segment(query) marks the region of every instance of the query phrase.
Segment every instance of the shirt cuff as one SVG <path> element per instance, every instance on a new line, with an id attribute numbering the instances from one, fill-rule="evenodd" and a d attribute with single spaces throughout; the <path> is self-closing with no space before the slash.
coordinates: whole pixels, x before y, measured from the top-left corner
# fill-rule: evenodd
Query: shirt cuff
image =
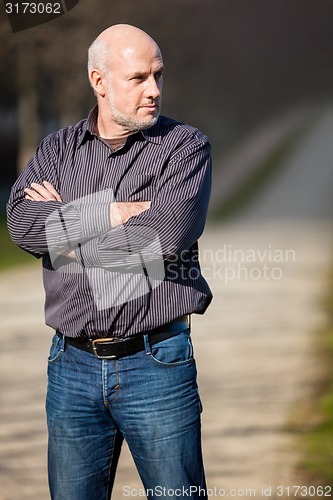
<path id="1" fill-rule="evenodd" d="M 140 262 L 140 253 L 135 253 L 131 251 L 131 248 L 127 233 L 121 225 L 108 233 L 108 237 L 112 242 L 107 243 L 106 248 L 101 248 L 104 246 L 101 240 L 104 236 L 99 236 L 88 241 L 83 244 L 79 244 L 75 251 L 75 256 L 78 262 L 85 268 L 97 267 L 106 268 L 132 265 Z"/>
<path id="2" fill-rule="evenodd" d="M 99 252 L 99 238 L 94 238 L 96 239 L 92 239 L 84 244 L 83 245 L 79 244 L 77 249 L 75 249 L 75 255 L 76 259 L 84 268 L 97 267 L 103 267 L 100 259 Z"/>
<path id="3" fill-rule="evenodd" d="M 102 234 L 107 232 L 111 227 L 110 222 L 110 202 L 106 202 L 90 205 L 86 205 L 82 204 L 80 207 L 81 227 L 82 233 L 82 239 L 96 237 Z"/>

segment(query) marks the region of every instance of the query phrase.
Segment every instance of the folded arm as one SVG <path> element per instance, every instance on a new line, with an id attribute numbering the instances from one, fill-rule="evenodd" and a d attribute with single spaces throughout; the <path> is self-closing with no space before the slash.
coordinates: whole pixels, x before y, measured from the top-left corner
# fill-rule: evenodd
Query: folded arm
<path id="1" fill-rule="evenodd" d="M 59 146 L 55 137 L 49 137 L 42 142 L 27 166 L 14 185 L 7 206 L 7 212 L 8 228 L 13 241 L 24 250 L 38 257 L 51 252 L 56 252 L 60 254 L 69 254 L 72 249 L 101 234 L 124 223 L 130 218 L 149 208 L 150 202 L 115 202 L 111 191 L 98 193 L 88 196 L 83 199 L 68 203 L 64 203 L 59 193 L 57 167 Z"/>
<path id="2" fill-rule="evenodd" d="M 201 139 L 190 143 L 174 153 L 160 176 L 155 193 L 151 202 L 116 202 L 112 197 L 112 193 L 104 192 L 96 193 L 69 203 L 62 202 L 57 184 L 56 165 L 56 147 L 52 149 L 49 142 L 42 143 L 36 154 L 14 186 L 7 208 L 9 227 L 13 241 L 27 251 L 39 257 L 46 253 L 50 253 L 74 256 L 83 267 L 110 267 L 122 265 L 136 265 L 142 261 L 142 255 L 146 254 L 149 260 L 169 256 L 191 247 L 201 234 L 205 223 L 211 185 L 211 164 L 209 143 Z"/>
<path id="3" fill-rule="evenodd" d="M 52 214 L 45 223 L 48 229 L 48 220 L 51 227 L 53 219 L 59 223 L 49 232 L 48 247 L 51 251 L 50 247 L 52 236 L 56 239 L 58 245 L 53 245 L 53 249 L 55 249 L 57 254 L 75 259 L 75 251 L 72 246 L 83 241 L 74 241 L 70 236 L 64 237 L 64 234 L 69 233 L 66 222 L 71 222 L 66 220 L 66 214 L 61 222 L 58 211 Z M 150 207 L 151 202 L 113 202 L 108 204 L 107 209 L 110 229 L 125 224 L 130 218 L 138 215 Z M 50 182 L 44 181 L 42 185 L 36 183 L 32 183 L 30 188 L 24 188 L 25 199 L 34 202 L 62 201 L 60 195 Z M 93 212 L 94 203 L 90 198 L 89 210 Z M 95 197 L 98 199 L 98 192 Z M 68 242 L 70 238 L 71 243 Z M 64 250 L 64 244 L 66 248 Z M 65 214 L 64 210 L 62 213 Z"/>

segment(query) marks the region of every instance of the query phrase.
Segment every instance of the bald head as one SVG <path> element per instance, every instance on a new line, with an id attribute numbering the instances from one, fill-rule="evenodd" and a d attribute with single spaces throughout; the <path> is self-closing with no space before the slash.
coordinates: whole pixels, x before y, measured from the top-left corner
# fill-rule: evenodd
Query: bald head
<path id="1" fill-rule="evenodd" d="M 137 52 L 148 51 L 154 50 L 162 57 L 157 43 L 144 31 L 134 26 L 126 24 L 119 24 L 110 27 L 103 31 L 90 46 L 88 53 L 88 67 L 89 79 L 93 69 L 98 69 L 105 74 L 112 70 L 112 66 L 122 59 Z"/>
<path id="2" fill-rule="evenodd" d="M 98 126 L 100 132 L 104 130 L 104 137 L 118 137 L 150 127 L 156 123 L 160 112 L 164 65 L 159 47 L 149 35 L 140 29 L 130 25 L 120 24 L 111 27 L 102 32 L 93 43 L 89 49 L 88 67 L 90 83 L 97 98 L 98 110 Z"/>

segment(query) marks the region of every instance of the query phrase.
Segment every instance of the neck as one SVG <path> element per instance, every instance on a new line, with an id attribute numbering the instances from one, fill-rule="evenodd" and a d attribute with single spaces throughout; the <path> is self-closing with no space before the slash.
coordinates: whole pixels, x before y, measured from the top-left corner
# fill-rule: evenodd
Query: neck
<path id="1" fill-rule="evenodd" d="M 108 141 L 124 142 L 129 135 L 129 132 L 125 130 L 120 126 L 113 122 L 111 118 L 104 118 L 102 114 L 99 111 L 96 125 L 97 129 L 96 131 L 99 136 Z"/>

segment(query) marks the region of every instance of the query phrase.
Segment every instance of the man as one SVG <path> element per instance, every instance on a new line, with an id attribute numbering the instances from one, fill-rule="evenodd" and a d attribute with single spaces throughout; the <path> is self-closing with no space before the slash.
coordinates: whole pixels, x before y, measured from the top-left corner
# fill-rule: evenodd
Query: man
<path id="1" fill-rule="evenodd" d="M 115 25 L 103 32 L 89 48 L 88 75 L 98 102 L 89 117 L 44 139 L 14 186 L 7 207 L 9 229 L 14 242 L 43 261 L 43 274 L 46 296 L 46 323 L 56 331 L 51 347 L 48 367 L 47 416 L 49 436 L 49 480 L 51 497 L 56 500 L 98 500 L 110 498 L 122 440 L 126 440 L 149 498 L 207 497 L 201 450 L 200 421 L 201 405 L 196 382 L 196 371 L 187 318 L 191 313 L 203 313 L 211 300 L 211 293 L 200 271 L 197 241 L 204 228 L 211 183 L 210 145 L 198 130 L 160 115 L 163 74 L 163 61 L 158 45 L 144 32 L 130 25 Z"/>

